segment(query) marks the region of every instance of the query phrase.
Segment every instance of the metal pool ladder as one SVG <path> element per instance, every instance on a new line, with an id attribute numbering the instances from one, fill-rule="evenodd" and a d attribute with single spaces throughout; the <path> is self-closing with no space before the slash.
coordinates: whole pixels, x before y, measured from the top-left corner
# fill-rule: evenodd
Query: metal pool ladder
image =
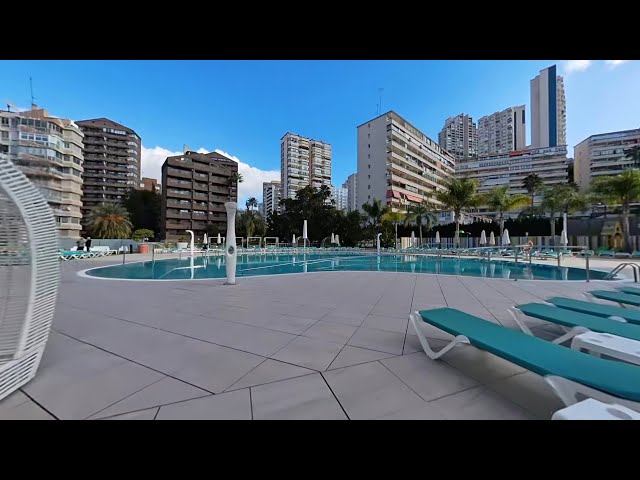
<path id="1" fill-rule="evenodd" d="M 633 272 L 634 276 L 634 283 L 638 283 L 640 275 L 640 267 L 638 264 L 629 262 L 624 262 L 615 267 L 613 270 L 603 277 L 603 280 L 611 280 L 617 273 L 621 272 L 624 268 L 628 266 L 632 267 Z"/>

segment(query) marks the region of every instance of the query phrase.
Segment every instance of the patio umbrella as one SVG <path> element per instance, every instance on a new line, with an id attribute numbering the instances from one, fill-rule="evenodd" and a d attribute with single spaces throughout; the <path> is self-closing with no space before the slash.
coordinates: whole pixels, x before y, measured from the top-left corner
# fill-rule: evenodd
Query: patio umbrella
<path id="1" fill-rule="evenodd" d="M 415 246 L 415 233 L 413 230 L 411 233 L 411 246 Z"/>
<path id="2" fill-rule="evenodd" d="M 331 244 L 335 244 L 336 242 L 334 233 L 332 233 L 331 236 Z"/>
<path id="3" fill-rule="evenodd" d="M 307 231 L 307 220 L 304 220 L 303 225 L 303 239 L 307 239 L 308 238 Z"/>
<path id="4" fill-rule="evenodd" d="M 206 232 L 203 237 L 203 242 L 205 245 L 208 244 L 208 238 Z"/>
<path id="5" fill-rule="evenodd" d="M 490 232 L 489 245 L 496 245 L 495 236 L 493 231 Z"/>
<path id="6" fill-rule="evenodd" d="M 566 231 L 564 228 L 561 233 L 561 238 L 560 243 L 565 246 L 568 245 L 568 240 L 567 236 Z"/>
<path id="7" fill-rule="evenodd" d="M 481 231 L 480 240 L 480 245 L 486 245 L 487 241 L 485 229 Z"/>
<path id="8" fill-rule="evenodd" d="M 292 244 L 295 244 L 296 242 L 296 238 L 294 233 L 292 239 Z"/>
<path id="9" fill-rule="evenodd" d="M 502 245 L 510 245 L 511 242 L 510 241 L 508 229 L 505 229 L 503 233 L 502 241 Z"/>
<path id="10" fill-rule="evenodd" d="M 335 238 L 335 242 L 339 247 L 340 245 L 339 234 L 338 236 L 336 233 Z"/>
<path id="11" fill-rule="evenodd" d="M 220 233 L 218 233 L 217 238 L 217 244 L 221 244 L 221 240 L 222 241 Z"/>
<path id="12" fill-rule="evenodd" d="M 435 238 L 435 243 L 438 244 L 440 243 L 440 236 L 439 231 L 436 231 Z"/>

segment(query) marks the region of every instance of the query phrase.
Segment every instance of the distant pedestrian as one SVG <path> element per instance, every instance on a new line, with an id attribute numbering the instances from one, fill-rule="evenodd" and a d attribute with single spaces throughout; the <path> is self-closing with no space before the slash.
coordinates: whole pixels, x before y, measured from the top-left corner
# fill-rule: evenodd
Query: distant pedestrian
<path id="1" fill-rule="evenodd" d="M 84 251 L 85 245 L 85 240 L 83 237 L 79 237 L 81 238 L 77 241 L 77 251 Z"/>
<path id="2" fill-rule="evenodd" d="M 85 244 L 86 246 L 86 251 L 90 251 L 91 246 L 92 242 L 91 237 L 87 237 Z"/>

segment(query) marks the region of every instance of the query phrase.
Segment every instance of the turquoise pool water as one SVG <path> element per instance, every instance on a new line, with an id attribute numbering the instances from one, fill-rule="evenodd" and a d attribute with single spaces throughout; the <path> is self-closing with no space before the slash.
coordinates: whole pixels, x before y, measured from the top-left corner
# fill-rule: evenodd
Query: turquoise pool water
<path id="1" fill-rule="evenodd" d="M 586 280 L 585 271 L 580 269 L 547 265 L 533 265 L 496 260 L 489 261 L 476 259 L 439 258 L 435 256 L 419 255 L 335 254 L 309 254 L 305 255 L 275 254 L 263 254 L 259 255 L 238 255 L 236 277 L 332 271 L 378 271 L 456 275 L 492 278 L 542 280 Z M 191 257 L 185 256 L 181 259 L 169 259 L 134 263 L 95 268 L 84 272 L 87 276 L 116 279 L 161 280 L 180 280 L 193 279 L 226 278 L 225 259 L 221 257 L 206 258 L 201 256 Z M 591 279 L 601 279 L 606 273 L 591 270 Z"/>

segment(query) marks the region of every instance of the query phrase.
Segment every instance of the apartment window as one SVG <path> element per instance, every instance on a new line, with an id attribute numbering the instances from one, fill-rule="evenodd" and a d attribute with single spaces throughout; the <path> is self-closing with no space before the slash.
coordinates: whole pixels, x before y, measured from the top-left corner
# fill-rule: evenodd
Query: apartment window
<path id="1" fill-rule="evenodd" d="M 9 132 L 3 131 L 1 133 L 1 138 L 6 140 L 7 139 L 9 138 Z"/>
<path id="2" fill-rule="evenodd" d="M 6 117 L 2 117 L 2 121 L 1 124 L 4 125 L 9 125 L 9 118 Z"/>
<path id="3" fill-rule="evenodd" d="M 368 132 L 368 138 L 370 138 L 370 134 Z"/>
<path id="4" fill-rule="evenodd" d="M 368 164 L 368 169 L 370 169 L 370 164 Z"/>
<path id="5" fill-rule="evenodd" d="M 371 197 L 369 196 L 371 195 L 368 195 L 368 199 L 369 201 Z"/>
<path id="6" fill-rule="evenodd" d="M 369 180 L 371 178 L 369 173 L 368 176 Z"/>
<path id="7" fill-rule="evenodd" d="M 370 144 L 368 144 L 368 148 L 370 148 Z"/>
<path id="8" fill-rule="evenodd" d="M 370 190 L 370 185 L 368 185 L 368 190 Z"/>

